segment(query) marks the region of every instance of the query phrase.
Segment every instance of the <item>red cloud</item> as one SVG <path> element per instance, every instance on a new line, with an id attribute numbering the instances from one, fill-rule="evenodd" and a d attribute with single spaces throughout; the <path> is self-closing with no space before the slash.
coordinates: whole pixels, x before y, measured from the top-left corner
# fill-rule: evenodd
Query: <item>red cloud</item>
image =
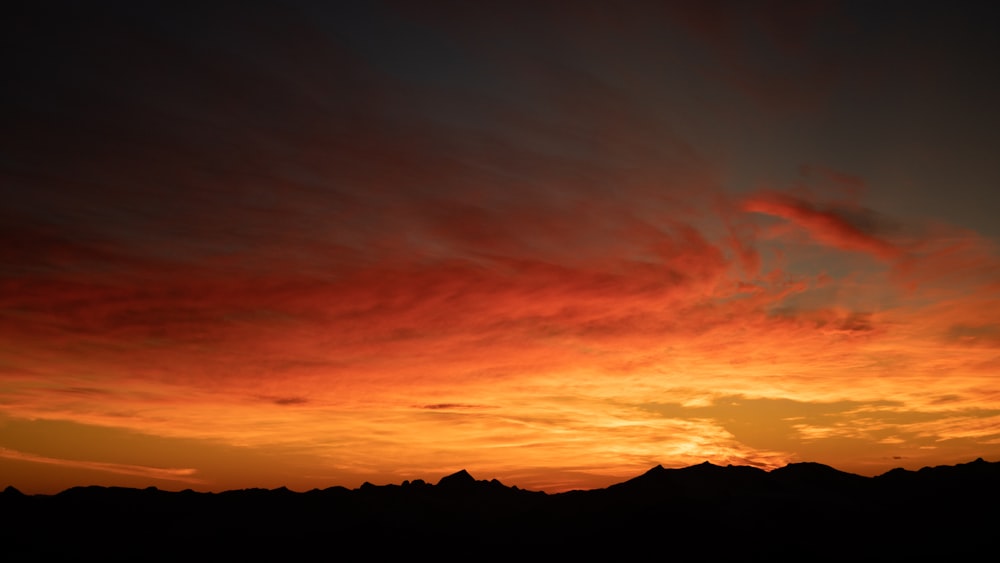
<path id="1" fill-rule="evenodd" d="M 763 194 L 749 198 L 744 203 L 744 210 L 780 217 L 792 222 L 805 230 L 815 241 L 844 250 L 863 252 L 887 260 L 899 257 L 903 253 L 897 246 L 866 231 L 868 226 L 862 227 L 852 222 L 845 210 L 820 209 L 810 203 L 790 196 L 779 194 Z"/>

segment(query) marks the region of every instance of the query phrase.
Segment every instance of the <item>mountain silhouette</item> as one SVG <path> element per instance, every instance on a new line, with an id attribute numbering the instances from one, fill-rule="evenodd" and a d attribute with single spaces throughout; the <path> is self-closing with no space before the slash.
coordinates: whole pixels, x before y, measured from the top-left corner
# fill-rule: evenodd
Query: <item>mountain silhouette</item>
<path id="1" fill-rule="evenodd" d="M 752 466 L 720 466 L 708 463 L 673 469 L 656 466 L 640 475 L 606 488 L 550 494 L 475 478 L 465 469 L 440 478 L 434 485 L 420 479 L 387 485 L 364 484 L 355 490 L 337 486 L 301 492 L 286 489 L 244 489 L 213 493 L 89 486 L 71 488 L 54 495 L 26 495 L 10 485 L 0 493 L 0 541 L 5 561 L 104 560 L 176 561 L 180 559 L 291 560 L 386 559 L 423 553 L 438 560 L 490 559 L 531 556 L 594 559 L 606 554 L 616 559 L 647 558 L 649 553 L 671 561 L 769 560 L 830 561 L 978 556 L 993 549 L 999 524 L 1000 463 L 978 459 L 969 463 L 916 470 L 895 469 L 876 477 L 859 476 L 817 463 L 794 463 L 768 472 Z"/>
<path id="2" fill-rule="evenodd" d="M 455 473 L 441 478 L 438 483 L 438 486 L 445 487 L 466 487 L 475 483 L 477 481 L 464 469 L 463 469 Z"/>

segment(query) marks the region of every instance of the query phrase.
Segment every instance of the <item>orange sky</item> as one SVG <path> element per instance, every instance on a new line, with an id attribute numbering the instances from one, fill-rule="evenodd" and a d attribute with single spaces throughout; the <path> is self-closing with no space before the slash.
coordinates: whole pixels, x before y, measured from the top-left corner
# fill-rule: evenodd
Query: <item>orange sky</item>
<path id="1" fill-rule="evenodd" d="M 996 116 L 971 103 L 998 86 L 948 63 L 970 55 L 955 43 L 920 70 L 893 62 L 934 47 L 905 43 L 934 19 L 927 13 L 902 22 L 848 11 L 791 13 L 792 23 L 694 9 L 558 18 L 545 11 L 496 23 L 482 13 L 420 13 L 388 5 L 351 14 L 212 14 L 198 27 L 166 8 L 93 15 L 92 27 L 66 39 L 62 22 L 24 16 L 14 40 L 43 45 L 23 59 L 6 102 L 16 140 L 0 144 L 5 201 L 0 258 L 0 485 L 38 493 L 91 484 L 208 490 L 287 486 L 295 490 L 436 478 L 464 468 L 476 477 L 549 492 L 606 486 L 661 464 L 670 467 L 710 461 L 771 467 L 811 460 L 863 474 L 1000 457 L 1000 253 L 988 209 L 1000 209 L 996 194 Z M 956 88 L 918 91 L 934 72 L 948 73 Z M 978 38 L 974 21 L 957 17 L 947 33 Z M 836 46 L 846 33 L 877 53 L 872 57 Z M 953 133 L 959 122 L 966 144 L 938 143 Z M 899 125 L 915 115 L 926 119 L 914 132 Z M 915 99 L 885 104 L 898 91 Z M 525 43 L 504 43 L 513 28 Z"/>

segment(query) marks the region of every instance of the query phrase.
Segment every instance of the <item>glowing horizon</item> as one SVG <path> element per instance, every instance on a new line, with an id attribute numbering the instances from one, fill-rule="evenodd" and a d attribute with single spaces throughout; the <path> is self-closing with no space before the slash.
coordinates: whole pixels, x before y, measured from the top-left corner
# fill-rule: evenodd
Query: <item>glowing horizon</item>
<path id="1" fill-rule="evenodd" d="M 207 490 L 287 486 L 295 490 L 437 478 L 464 468 L 477 477 L 548 492 L 605 486 L 653 468 L 715 463 L 771 467 L 811 460 L 864 475 L 1000 456 L 1000 234 L 988 211 L 999 209 L 993 120 L 968 95 L 1000 86 L 950 65 L 951 57 L 974 57 L 959 44 L 918 70 L 893 62 L 934 48 L 897 42 L 934 24 L 931 13 L 861 31 L 851 9 L 786 14 L 793 22 L 693 8 L 592 14 L 418 11 L 390 3 L 356 11 L 300 6 L 272 13 L 203 14 L 207 23 L 192 28 L 167 7 L 99 19 L 74 51 L 50 35 L 8 95 L 13 133 L 0 144 L 5 248 L 0 251 L 0 468 L 8 484 L 30 494 L 95 483 Z M 882 54 L 870 59 L 831 40 L 842 32 Z M 952 79 L 955 89 L 929 87 L 925 72 Z M 961 13 L 954 18 L 971 38 L 983 30 Z M 944 145 L 959 123 L 970 142 Z M 155 55 L 156 64 L 133 58 L 129 50 Z M 923 130 L 901 125 L 924 115 Z"/>

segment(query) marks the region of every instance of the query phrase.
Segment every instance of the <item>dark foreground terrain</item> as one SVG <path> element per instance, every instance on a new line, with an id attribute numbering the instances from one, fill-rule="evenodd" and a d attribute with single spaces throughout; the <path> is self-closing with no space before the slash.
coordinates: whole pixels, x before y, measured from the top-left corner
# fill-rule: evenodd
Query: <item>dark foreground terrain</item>
<path id="1" fill-rule="evenodd" d="M 507 560 L 513 558 L 570 560 L 737 561 L 805 561 L 994 560 L 1000 548 L 1000 462 L 978 461 L 911 471 L 897 469 L 873 478 L 845 473 L 817 463 L 797 463 L 769 472 L 746 466 L 722 467 L 706 463 L 681 469 L 654 468 L 641 476 L 604 489 L 548 494 L 509 487 L 497 481 L 478 481 L 463 470 L 432 484 L 419 481 L 383 486 L 364 485 L 354 490 L 338 487 L 299 493 L 283 489 L 247 489 L 220 493 L 172 492 L 149 489 L 77 487 L 55 495 L 24 495 L 9 486 L 0 496 L 0 561 L 262 561 Z"/>

